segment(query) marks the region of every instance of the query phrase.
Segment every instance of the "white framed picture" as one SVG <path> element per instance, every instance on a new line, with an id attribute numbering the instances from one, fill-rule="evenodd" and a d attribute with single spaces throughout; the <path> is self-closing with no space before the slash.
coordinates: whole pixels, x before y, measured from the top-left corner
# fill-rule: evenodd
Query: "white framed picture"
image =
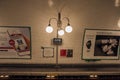
<path id="1" fill-rule="evenodd" d="M 27 26 L 0 26 L 0 59 L 31 59 L 31 28 Z"/>
<path id="2" fill-rule="evenodd" d="M 119 55 L 120 39 L 120 30 L 116 30 L 102 29 L 85 29 L 84 32 L 83 43 L 82 47 L 83 45 L 82 52 L 82 59 L 119 59 Z"/>
<path id="3" fill-rule="evenodd" d="M 54 56 L 54 48 L 52 47 L 41 47 L 44 59 L 45 58 L 53 58 Z"/>

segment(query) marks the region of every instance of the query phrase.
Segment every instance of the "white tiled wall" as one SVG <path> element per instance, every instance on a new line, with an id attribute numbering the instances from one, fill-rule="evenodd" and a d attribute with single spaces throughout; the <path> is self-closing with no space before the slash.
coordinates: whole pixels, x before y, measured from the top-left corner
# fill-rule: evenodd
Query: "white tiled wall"
<path id="1" fill-rule="evenodd" d="M 48 24 L 49 18 L 53 17 L 57 17 L 57 12 L 56 7 L 58 10 L 60 6 L 64 4 L 66 4 L 65 5 L 62 11 L 62 17 L 66 16 L 70 18 L 70 24 L 71 24 L 73 28 L 73 32 L 68 34 L 69 33 L 65 33 L 65 35 L 61 37 L 63 40 L 63 44 L 59 46 L 59 51 L 60 53 L 60 49 L 73 49 L 73 57 L 71 58 L 61 57 L 59 52 L 58 54 L 58 63 L 63 64 L 92 64 L 90 63 L 97 64 L 102 63 L 106 64 L 110 63 L 111 64 L 120 64 L 120 60 L 103 60 L 95 62 L 89 62 L 89 63 L 81 59 L 82 49 L 82 43 L 84 31 L 84 28 L 103 29 L 103 28 L 108 29 L 119 29 L 117 25 L 117 20 L 119 19 L 120 15 L 120 7 L 115 7 L 114 4 L 113 0 L 52 0 L 54 4 L 52 5 L 54 6 L 50 7 L 48 5 L 48 1 L 50 0 L 0 0 L 0 26 L 30 26 L 31 28 L 31 35 L 32 55 L 32 59 L 0 59 L 0 63 L 24 63 L 37 64 L 35 63 L 42 64 L 55 64 L 56 62 L 56 46 L 51 44 L 51 38 L 52 40 L 55 36 L 56 38 L 56 21 L 52 20 L 54 21 L 51 22 L 54 28 L 54 32 L 50 34 L 46 33 L 45 30 L 45 29 Z M 44 58 L 43 59 L 41 46 L 48 47 L 54 47 L 55 49 L 55 54 L 53 58 Z M 65 27 L 66 22 L 67 23 L 64 19 L 63 23 L 63 27 Z"/>

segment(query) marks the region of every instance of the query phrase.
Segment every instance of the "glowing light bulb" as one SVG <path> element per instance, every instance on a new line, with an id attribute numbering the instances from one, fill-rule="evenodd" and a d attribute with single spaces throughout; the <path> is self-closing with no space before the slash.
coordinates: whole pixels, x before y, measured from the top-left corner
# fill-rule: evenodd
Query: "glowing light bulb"
<path id="1" fill-rule="evenodd" d="M 63 31 L 62 29 L 58 31 L 58 33 L 60 36 L 64 35 L 64 29 Z"/>
<path id="2" fill-rule="evenodd" d="M 66 32 L 68 33 L 72 32 L 72 27 L 71 26 L 67 26 L 65 29 Z"/>
<path id="3" fill-rule="evenodd" d="M 53 27 L 49 26 L 46 27 L 46 32 L 51 33 L 53 32 Z"/>

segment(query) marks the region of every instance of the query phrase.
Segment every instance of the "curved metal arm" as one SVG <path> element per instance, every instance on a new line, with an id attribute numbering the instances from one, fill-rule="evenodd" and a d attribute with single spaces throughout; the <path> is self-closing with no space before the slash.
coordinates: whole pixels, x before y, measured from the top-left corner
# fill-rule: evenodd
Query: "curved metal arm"
<path id="1" fill-rule="evenodd" d="M 49 21 L 49 27 L 51 24 L 50 25 L 51 21 L 52 19 L 53 21 L 53 19 L 57 21 L 57 18 L 50 18 Z"/>
<path id="2" fill-rule="evenodd" d="M 68 21 L 68 25 L 70 25 L 70 21 L 68 17 L 64 17 L 63 19 L 66 19 Z"/>
<path id="3" fill-rule="evenodd" d="M 51 20 L 55 19 L 57 21 L 57 25 L 60 29 L 62 25 L 61 17 L 61 13 L 59 11 L 58 13 L 58 19 L 56 18 L 50 18 L 49 21 L 49 25 L 47 26 L 51 26 L 50 22 L 51 24 Z M 65 19 L 68 21 L 68 25 L 67 23 L 68 27 L 70 25 L 70 21 L 68 17 L 64 17 L 63 19 Z"/>

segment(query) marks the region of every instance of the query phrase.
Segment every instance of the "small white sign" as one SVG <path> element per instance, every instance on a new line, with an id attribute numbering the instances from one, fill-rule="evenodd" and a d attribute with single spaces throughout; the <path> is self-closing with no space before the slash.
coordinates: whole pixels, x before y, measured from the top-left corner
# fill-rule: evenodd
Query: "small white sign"
<path id="1" fill-rule="evenodd" d="M 54 57 L 54 48 L 50 47 L 44 47 L 43 50 L 43 57 Z"/>

